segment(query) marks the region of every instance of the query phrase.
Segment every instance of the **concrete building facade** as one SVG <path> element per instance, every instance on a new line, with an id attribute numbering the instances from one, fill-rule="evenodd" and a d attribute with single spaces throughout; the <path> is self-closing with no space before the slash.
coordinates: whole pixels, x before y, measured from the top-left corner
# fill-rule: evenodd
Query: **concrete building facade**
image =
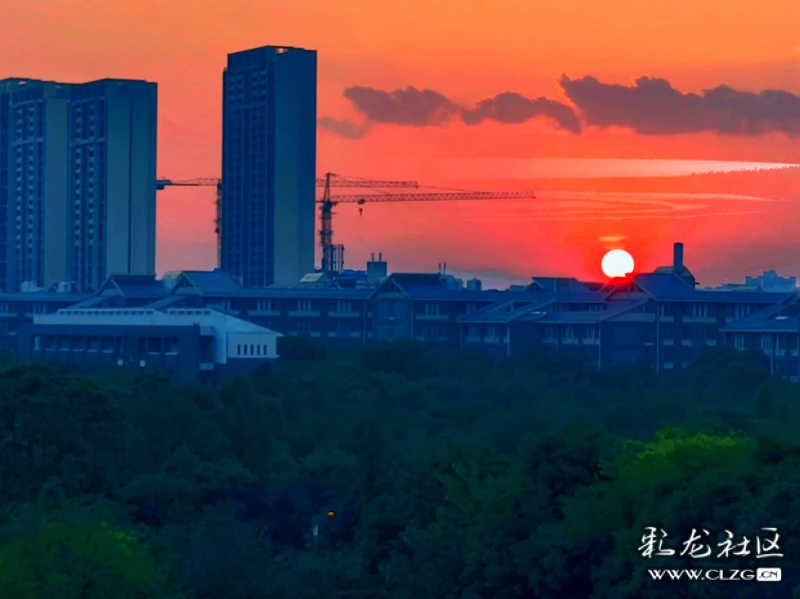
<path id="1" fill-rule="evenodd" d="M 47 288 L 59 281 L 70 281 L 84 290 L 96 289 L 114 272 L 155 273 L 155 204 L 157 113 L 157 85 L 143 81 L 103 80 L 82 84 L 69 84 L 26 79 L 0 80 L 0 232 L 0 290 L 15 292 L 26 284 L 35 288 Z"/>
<path id="2" fill-rule="evenodd" d="M 220 267 L 238 277 L 247 287 L 293 286 L 307 273 L 314 270 L 317 89 L 317 52 L 300 48 L 262 47 L 229 55 L 223 78 L 223 141 Z"/>

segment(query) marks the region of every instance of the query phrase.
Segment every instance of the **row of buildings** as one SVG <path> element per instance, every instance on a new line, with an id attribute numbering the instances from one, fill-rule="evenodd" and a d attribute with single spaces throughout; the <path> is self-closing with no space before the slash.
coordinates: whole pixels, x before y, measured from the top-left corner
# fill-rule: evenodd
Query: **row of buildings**
<path id="1" fill-rule="evenodd" d="M 693 276 L 682 263 L 682 247 L 677 243 L 674 265 L 605 284 L 586 284 L 570 278 L 534 278 L 523 291 L 466 290 L 445 273 L 396 273 L 375 278 L 376 270 L 385 272 L 385 262 L 371 265 L 372 277 L 345 277 L 328 281 L 316 280 L 294 288 L 255 288 L 243 286 L 238 278 L 219 270 L 208 272 L 184 272 L 162 280 L 146 275 L 112 275 L 94 294 L 77 293 L 65 287 L 43 292 L 0 295 L 0 342 L 27 359 L 162 369 L 187 382 L 215 381 L 230 371 L 240 371 L 276 357 L 279 336 L 303 336 L 333 347 L 356 347 L 383 340 L 405 339 L 487 349 L 501 356 L 516 356 L 533 350 L 556 349 L 580 356 L 586 364 L 602 369 L 625 363 L 644 361 L 661 374 L 679 370 L 710 350 L 726 346 L 762 352 L 770 358 L 772 371 L 795 381 L 800 374 L 800 298 L 796 292 L 698 290 Z"/>
<path id="2" fill-rule="evenodd" d="M 52 82 L 26 78 L 0 79 L 0 291 L 11 293 L 27 289 L 45 289 L 63 280 L 86 292 L 97 290 L 112 273 L 151 275 L 156 272 L 156 233 L 157 83 L 109 79 L 80 84 Z M 314 267 L 317 52 L 298 48 L 263 47 L 229 55 L 223 78 L 223 154 L 219 234 L 221 266 L 249 286 L 293 285 Z"/>

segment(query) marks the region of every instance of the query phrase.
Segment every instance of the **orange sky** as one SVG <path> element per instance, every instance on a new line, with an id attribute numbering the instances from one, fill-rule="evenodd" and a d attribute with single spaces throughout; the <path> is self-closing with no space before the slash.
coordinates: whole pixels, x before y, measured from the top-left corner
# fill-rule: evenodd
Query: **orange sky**
<path id="1" fill-rule="evenodd" d="M 78 81 L 107 77 L 140 78 L 160 83 L 159 175 L 175 179 L 220 175 L 221 74 L 228 52 L 266 44 L 304 46 L 319 49 L 319 116 L 360 120 L 342 91 L 357 84 L 389 91 L 410 86 L 433 89 L 465 107 L 504 91 L 564 100 L 556 81 L 564 73 L 574 80 L 590 74 L 605 83 L 629 84 L 642 75 L 664 78 L 682 92 L 697 92 L 723 84 L 745 92 L 778 89 L 800 95 L 800 3 L 795 0 L 675 0 L 668 2 L 569 0 L 542 2 L 531 0 L 452 0 L 388 2 L 360 0 L 263 0 L 191 1 L 4 0 L 0 25 L 0 75 Z M 670 241 L 679 237 L 687 242 L 687 260 L 705 282 L 715 282 L 772 266 L 800 275 L 794 222 L 800 222 L 800 193 L 796 174 L 749 178 L 753 195 L 795 198 L 786 207 L 759 206 L 757 215 L 739 215 L 741 202 L 719 201 L 718 216 L 612 218 L 596 207 L 581 221 L 556 218 L 545 226 L 511 204 L 401 204 L 367 207 L 362 217 L 348 207 L 341 207 L 334 223 L 337 241 L 347 244 L 348 265 L 358 267 L 370 250 L 385 250 L 394 268 L 432 269 L 441 259 L 465 271 L 493 267 L 522 277 L 540 273 L 597 277 L 605 237 L 619 236 L 643 268 L 668 260 Z M 427 183 L 475 189 L 467 169 L 457 167 L 460 158 L 658 158 L 800 163 L 800 142 L 780 134 L 732 138 L 711 133 L 644 137 L 624 128 L 588 128 L 579 136 L 558 132 L 539 120 L 520 125 L 483 124 L 420 128 L 377 126 L 366 139 L 350 140 L 319 132 L 319 169 L 367 177 L 417 178 Z M 212 190 L 171 190 L 159 195 L 159 270 L 213 267 L 214 257 Z M 504 186 L 548 188 L 540 172 L 530 181 L 507 182 Z M 630 180 L 602 184 L 607 191 L 627 191 Z M 666 182 L 652 179 L 648 193 L 666 191 Z M 725 184 L 717 177 L 704 191 L 718 193 Z M 452 172 L 431 166 L 450 159 Z M 561 182 L 560 190 L 579 190 L 571 181 Z M 775 231 L 785 231 L 786 241 L 776 241 Z M 501 188 L 495 180 L 480 187 Z"/>

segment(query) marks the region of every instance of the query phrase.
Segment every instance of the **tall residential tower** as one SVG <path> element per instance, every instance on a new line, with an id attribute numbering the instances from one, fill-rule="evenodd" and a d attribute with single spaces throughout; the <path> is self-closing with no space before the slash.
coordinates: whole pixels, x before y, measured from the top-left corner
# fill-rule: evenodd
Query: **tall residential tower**
<path id="1" fill-rule="evenodd" d="M 155 204 L 157 88 L 155 83 L 110 79 L 81 84 L 68 84 L 26 79 L 0 80 L 0 290 L 16 292 L 26 283 L 35 287 L 48 287 L 56 282 L 71 281 L 84 290 L 97 289 L 110 273 L 155 273 Z"/>
<path id="2" fill-rule="evenodd" d="M 268 46 L 230 54 L 223 78 L 223 141 L 220 264 L 222 269 L 240 278 L 245 286 L 266 287 L 271 285 L 294 286 L 306 274 L 314 270 L 315 218 L 317 52 L 307 49 Z"/>

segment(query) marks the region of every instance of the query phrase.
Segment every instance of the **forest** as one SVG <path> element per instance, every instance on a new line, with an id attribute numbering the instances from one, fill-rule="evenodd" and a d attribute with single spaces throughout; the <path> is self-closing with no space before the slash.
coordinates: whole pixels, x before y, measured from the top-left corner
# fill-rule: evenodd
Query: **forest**
<path id="1" fill-rule="evenodd" d="M 567 355 L 535 354 L 510 360 L 440 346 L 401 342 L 375 344 L 355 351 L 331 351 L 298 339 L 286 339 L 280 361 L 213 387 L 184 387 L 155 372 L 80 372 L 57 366 L 4 362 L 0 376 L 0 593 L 2 599 L 551 599 L 800 598 L 800 419 L 798 386 L 772 377 L 760 356 L 730 351 L 714 352 L 679 373 L 657 377 L 639 364 L 601 373 L 587 369 Z M 781 582 L 653 580 L 648 569 L 752 569 L 781 567 Z M 679 553 L 694 529 L 714 552 L 708 557 Z M 649 526 L 674 552 L 672 556 L 645 555 Z M 781 557 L 757 554 L 757 541 L 778 534 Z M 742 550 L 716 555 L 729 530 Z"/>

